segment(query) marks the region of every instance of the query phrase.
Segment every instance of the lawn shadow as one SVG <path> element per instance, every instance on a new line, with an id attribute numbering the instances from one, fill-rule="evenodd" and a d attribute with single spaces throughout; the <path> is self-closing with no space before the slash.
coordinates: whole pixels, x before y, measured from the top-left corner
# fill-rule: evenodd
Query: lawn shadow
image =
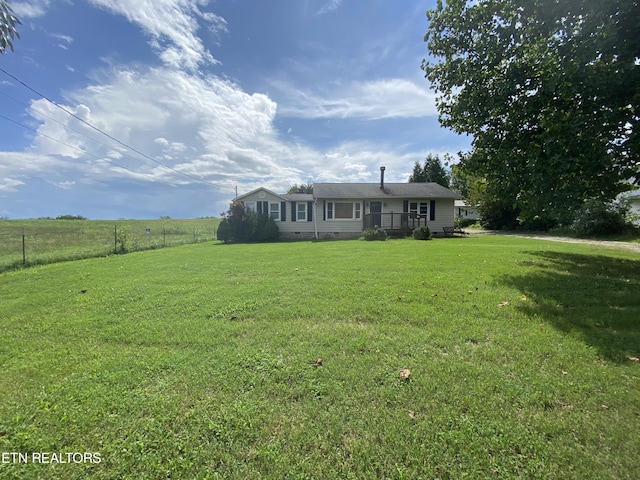
<path id="1" fill-rule="evenodd" d="M 501 279 L 505 284 L 515 287 L 526 296 L 518 307 L 529 316 L 543 319 L 561 331 L 581 336 L 587 344 L 598 349 L 603 358 L 622 363 L 629 356 L 637 357 L 640 353 L 640 260 L 623 259 L 601 255 L 596 256 L 550 251 L 529 252 L 535 259 L 520 264 L 530 271 L 519 275 L 508 275 Z"/>

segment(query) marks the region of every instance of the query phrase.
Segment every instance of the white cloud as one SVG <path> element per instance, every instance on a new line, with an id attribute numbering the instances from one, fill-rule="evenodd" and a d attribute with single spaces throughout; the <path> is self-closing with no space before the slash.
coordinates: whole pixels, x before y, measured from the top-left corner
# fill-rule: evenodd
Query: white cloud
<path id="1" fill-rule="evenodd" d="M 0 192 L 13 192 L 17 191 L 17 187 L 25 183 L 14 178 L 0 178 Z"/>
<path id="2" fill-rule="evenodd" d="M 301 118 L 352 118 L 375 119 L 437 116 L 435 105 L 435 94 L 426 88 L 405 79 L 385 79 L 364 82 L 360 81 L 353 82 L 345 87 L 338 86 L 335 91 L 311 92 L 298 89 L 287 82 L 273 82 L 274 86 L 282 92 L 286 100 L 281 109 L 281 113 L 286 116 Z"/>
<path id="3" fill-rule="evenodd" d="M 44 100 L 33 101 L 29 112 L 40 124 L 29 153 L 14 157 L 0 168 L 0 178 L 13 180 L 3 182 L 5 190 L 19 188 L 26 177 L 41 175 L 59 188 L 75 188 L 89 184 L 116 184 L 124 179 L 144 184 L 199 185 L 193 177 L 214 185 L 212 194 L 231 198 L 236 186 L 243 192 L 262 186 L 284 192 L 294 183 L 323 182 L 377 182 L 380 164 L 387 166 L 387 181 L 407 181 L 400 175 L 417 159 L 425 158 L 422 152 L 401 152 L 402 146 L 378 144 L 374 141 L 346 142 L 329 148 L 313 147 L 290 135 L 281 135 L 274 124 L 279 106 L 265 94 L 244 92 L 238 85 L 215 76 L 194 75 L 169 68 L 158 68 L 137 72 L 122 67 L 101 73 L 101 82 L 66 94 L 65 108 L 112 136 L 170 167 L 166 168 L 145 158 L 104 136 Z M 0 158 L 1 163 L 11 154 L 3 154 Z M 192 178 L 181 176 L 171 169 L 184 173 Z"/>
<path id="4" fill-rule="evenodd" d="M 331 12 L 335 10 L 339 7 L 342 2 L 342 0 L 329 0 L 320 8 L 322 9 L 318 10 L 317 15 L 322 15 Z"/>
<path id="5" fill-rule="evenodd" d="M 32 18 L 36 18 L 44 15 L 48 11 L 51 0 L 31 0 L 29 1 L 23 1 L 11 2 L 11 7 L 16 16 L 21 19 Z"/>
<path id="6" fill-rule="evenodd" d="M 50 36 L 56 39 L 60 40 L 66 44 L 70 44 L 73 43 L 73 38 L 67 35 L 52 33 L 54 34 L 50 34 Z"/>
<path id="7" fill-rule="evenodd" d="M 198 19 L 209 24 L 209 29 L 218 32 L 226 31 L 226 20 L 210 12 L 202 11 L 200 7 L 206 6 L 209 0 L 89 0 L 93 4 L 111 12 L 125 16 L 128 20 L 141 26 L 152 38 L 150 43 L 159 53 L 160 58 L 165 64 L 178 68 L 195 69 L 204 62 L 217 62 L 203 44 L 197 33 L 199 28 Z"/>

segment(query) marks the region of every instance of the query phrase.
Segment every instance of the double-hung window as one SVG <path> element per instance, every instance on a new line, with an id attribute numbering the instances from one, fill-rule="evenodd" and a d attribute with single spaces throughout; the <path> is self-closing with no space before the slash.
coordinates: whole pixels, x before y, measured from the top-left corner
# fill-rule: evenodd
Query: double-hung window
<path id="1" fill-rule="evenodd" d="M 409 212 L 416 215 L 426 216 L 428 213 L 428 203 L 426 202 L 410 202 L 409 207 Z"/>
<path id="2" fill-rule="evenodd" d="M 270 215 L 274 221 L 279 221 L 280 219 L 280 203 L 271 203 L 270 206 Z"/>
<path id="3" fill-rule="evenodd" d="M 307 219 L 307 203 L 305 202 L 298 202 L 296 205 L 296 220 L 299 221 L 306 221 Z"/>

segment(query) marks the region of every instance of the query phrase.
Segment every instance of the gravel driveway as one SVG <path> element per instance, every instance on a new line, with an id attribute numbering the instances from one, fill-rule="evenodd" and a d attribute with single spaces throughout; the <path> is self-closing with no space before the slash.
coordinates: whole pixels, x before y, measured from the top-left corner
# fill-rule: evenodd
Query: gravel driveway
<path id="1" fill-rule="evenodd" d="M 589 239 L 583 239 L 568 237 L 556 236 L 540 234 L 531 234 L 516 232 L 505 232 L 492 230 L 476 231 L 471 230 L 470 233 L 475 234 L 500 235 L 505 236 L 509 236 L 538 239 L 558 242 L 573 243 L 578 243 L 601 246 L 608 248 L 614 248 L 628 250 L 635 252 L 640 253 L 640 243 L 625 242 L 619 241 L 609 241 Z"/>

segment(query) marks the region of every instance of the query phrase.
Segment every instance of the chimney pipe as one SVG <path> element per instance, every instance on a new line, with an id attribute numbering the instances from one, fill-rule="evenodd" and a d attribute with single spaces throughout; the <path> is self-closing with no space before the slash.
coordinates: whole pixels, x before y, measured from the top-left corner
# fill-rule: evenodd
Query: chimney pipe
<path id="1" fill-rule="evenodd" d="M 380 189 L 384 190 L 384 176 L 385 168 L 386 167 L 382 166 L 380 168 Z"/>

